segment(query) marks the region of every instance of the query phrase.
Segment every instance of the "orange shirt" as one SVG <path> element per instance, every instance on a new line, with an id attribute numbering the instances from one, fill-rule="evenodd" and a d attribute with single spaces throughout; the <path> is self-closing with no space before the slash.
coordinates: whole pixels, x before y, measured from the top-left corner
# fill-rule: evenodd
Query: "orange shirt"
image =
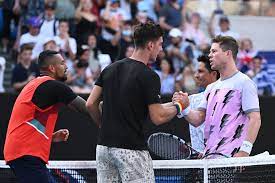
<path id="1" fill-rule="evenodd" d="M 52 136 L 58 115 L 59 103 L 42 110 L 33 103 L 32 104 L 32 99 L 35 91 L 38 86 L 44 82 L 48 80 L 52 80 L 54 79 L 48 76 L 42 76 L 44 77 L 39 77 L 29 82 L 23 89 L 16 100 L 13 109 L 9 123 L 6 138 L 4 149 L 4 157 L 7 162 L 18 158 L 25 155 L 30 155 L 35 156 L 40 158 L 47 163 L 49 158 Z"/>

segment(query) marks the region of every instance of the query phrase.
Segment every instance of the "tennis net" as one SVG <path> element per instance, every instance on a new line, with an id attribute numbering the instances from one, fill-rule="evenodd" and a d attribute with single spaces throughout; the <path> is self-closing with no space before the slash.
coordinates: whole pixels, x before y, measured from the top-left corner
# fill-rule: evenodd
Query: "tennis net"
<path id="1" fill-rule="evenodd" d="M 155 173 L 156 183 L 232 183 L 270 183 L 275 182 L 275 155 L 269 155 L 265 156 L 259 156 L 238 158 L 198 160 L 154 160 L 153 162 Z M 96 166 L 95 161 L 50 161 L 48 167 L 50 170 L 52 183 L 96 183 Z M 0 161 L 0 182 L 9 183 L 15 183 L 16 181 L 12 172 L 4 161 Z"/>

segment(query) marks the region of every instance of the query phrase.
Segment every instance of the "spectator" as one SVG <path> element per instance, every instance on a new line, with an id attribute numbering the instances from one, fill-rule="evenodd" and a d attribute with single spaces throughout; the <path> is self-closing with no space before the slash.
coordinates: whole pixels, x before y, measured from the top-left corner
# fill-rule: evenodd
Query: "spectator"
<path id="1" fill-rule="evenodd" d="M 16 64 L 12 72 L 12 78 L 11 82 L 12 86 L 17 92 L 21 91 L 24 86 L 30 81 L 38 76 L 39 76 L 39 71 L 38 67 L 36 63 L 32 62 L 31 58 L 32 52 L 32 46 L 27 44 L 23 44 L 20 49 L 19 60 L 18 64 Z"/>
<path id="2" fill-rule="evenodd" d="M 102 70 L 111 63 L 111 58 L 109 54 L 103 54 L 98 45 L 97 47 L 97 39 L 95 35 L 93 34 L 91 34 L 88 38 L 88 44 L 90 53 L 89 60 L 89 66 L 93 75 L 94 79 L 96 79 L 99 75 Z"/>
<path id="3" fill-rule="evenodd" d="M 166 58 L 165 58 L 161 60 L 160 66 L 161 70 L 159 71 L 156 70 L 156 72 L 160 78 L 161 86 L 161 88 L 160 92 L 162 95 L 169 94 L 173 94 L 175 90 L 175 79 L 173 75 L 173 69 L 172 62 L 170 61 Z"/>
<path id="4" fill-rule="evenodd" d="M 112 63 L 111 60 L 110 56 L 107 54 L 100 54 L 99 56 L 98 54 L 101 69 L 101 73 L 103 71 L 105 67 L 106 67 Z"/>
<path id="5" fill-rule="evenodd" d="M 45 7 L 44 16 L 42 20 L 42 24 L 40 30 L 40 34 L 44 37 L 53 37 L 57 35 L 58 35 L 58 26 L 59 22 L 56 18 L 55 16 L 55 12 L 56 4 L 54 3 L 48 3 L 44 5 L 46 6 Z"/>
<path id="6" fill-rule="evenodd" d="M 258 53 L 258 51 L 253 49 L 253 44 L 251 39 L 247 38 L 243 39 L 242 39 L 240 43 L 240 48 L 237 57 L 237 65 L 240 71 L 244 73 L 246 73 L 248 71 L 249 67 L 250 64 L 254 56 L 255 57 Z"/>
<path id="7" fill-rule="evenodd" d="M 198 92 L 198 88 L 196 84 L 195 74 L 194 70 L 191 65 L 189 65 L 185 67 L 180 75 L 176 78 L 177 84 L 178 85 L 177 88 L 181 90 L 178 91 L 183 91 L 188 93 L 189 94 L 193 94 Z"/>
<path id="8" fill-rule="evenodd" d="M 75 13 L 76 9 L 75 7 L 74 0 L 57 0 L 56 3 L 56 8 L 55 13 L 56 17 L 58 20 L 63 19 L 67 20 L 67 21 L 69 25 L 69 32 L 71 36 L 75 36 Z"/>
<path id="9" fill-rule="evenodd" d="M 28 44 L 33 46 L 34 47 L 39 41 L 43 39 L 43 37 L 40 33 L 40 27 L 42 22 L 41 18 L 37 17 L 31 17 L 28 21 L 29 28 L 29 32 L 26 33 L 21 36 L 19 42 L 20 47 L 24 44 Z"/>
<path id="10" fill-rule="evenodd" d="M 60 50 L 66 61 L 67 66 L 69 71 L 72 71 L 73 67 L 73 63 L 76 56 L 77 50 L 77 46 L 76 41 L 74 38 L 70 37 L 69 30 L 69 25 L 68 21 L 64 20 L 60 20 L 58 30 L 59 28 L 59 35 L 55 36 L 54 39 L 57 45 L 59 46 Z"/>
<path id="11" fill-rule="evenodd" d="M 76 9 L 74 3 L 73 4 L 72 0 L 57 0 L 56 3 L 57 3 L 56 8 L 55 14 L 58 20 L 59 19 L 73 20 L 75 16 L 75 13 Z"/>
<path id="12" fill-rule="evenodd" d="M 139 2 L 138 0 L 137 6 L 138 12 L 146 12 L 149 18 L 155 22 L 159 21 L 158 20 L 155 10 L 155 8 L 156 10 L 158 5 L 157 1 L 153 0 L 140 0 Z"/>
<path id="13" fill-rule="evenodd" d="M 88 37 L 88 41 L 87 41 L 89 49 L 89 62 L 88 60 L 90 71 L 92 72 L 92 76 L 93 74 L 95 81 L 98 78 L 101 71 L 101 67 L 99 59 L 99 55 L 101 55 L 101 52 L 97 46 L 97 39 L 95 35 L 96 34 L 90 34 Z"/>
<path id="14" fill-rule="evenodd" d="M 183 35 L 184 38 L 194 42 L 197 47 L 198 48 L 202 50 L 207 46 L 209 41 L 208 40 L 205 34 L 200 28 L 200 26 L 201 18 L 199 13 L 193 12 L 190 19 L 190 24 L 189 22 L 185 22 L 184 26 Z"/>
<path id="15" fill-rule="evenodd" d="M 184 8 L 185 4 L 178 4 L 180 3 L 176 1 L 178 0 L 169 0 L 162 8 L 160 12 L 159 19 L 160 25 L 167 33 L 172 29 L 181 27 L 183 18 L 184 16 Z"/>
<path id="16" fill-rule="evenodd" d="M 70 81 L 71 85 L 73 86 L 72 89 L 77 93 L 89 93 L 92 86 L 93 86 L 94 80 L 93 76 L 89 67 L 89 62 L 90 50 L 88 45 L 82 45 L 78 51 L 78 59 L 75 64 L 74 67 L 74 69 L 72 73 L 72 77 Z"/>
<path id="17" fill-rule="evenodd" d="M 129 45 L 133 44 L 132 36 L 132 32 L 131 21 L 125 21 L 122 27 L 121 34 L 120 42 L 119 44 L 120 48 L 119 55 L 119 59 L 121 59 L 125 58 L 125 54 L 126 50 Z"/>
<path id="18" fill-rule="evenodd" d="M 0 57 L 0 93 L 6 92 L 5 91 L 3 84 L 4 78 L 5 67 L 6 61 L 4 57 Z"/>
<path id="19" fill-rule="evenodd" d="M 108 29 L 110 29 L 109 32 L 112 33 L 112 31 L 116 31 L 120 30 L 120 26 L 123 24 L 123 21 L 129 20 L 132 18 L 128 16 L 127 15 L 126 11 L 120 8 L 120 1 L 118 0 L 108 0 L 106 6 L 100 13 L 100 15 L 104 22 L 104 27 L 106 32 L 107 31 L 108 33 Z"/>
<path id="20" fill-rule="evenodd" d="M 150 21 L 149 16 L 148 18 L 148 13 L 145 11 L 138 11 L 135 17 L 134 22 L 135 25 L 141 23 L 147 23 L 145 22 Z"/>
<path id="21" fill-rule="evenodd" d="M 45 6 L 45 0 L 20 0 L 21 10 L 21 16 L 23 16 L 24 20 L 28 20 L 31 17 L 37 16 L 42 18 L 44 10 Z"/>
<path id="22" fill-rule="evenodd" d="M 36 60 L 41 52 L 45 50 L 50 50 L 59 52 L 60 50 L 60 49 L 57 45 L 55 40 L 54 37 L 48 37 L 44 38 L 44 36 L 34 47 L 32 51 L 32 60 Z"/>
<path id="23" fill-rule="evenodd" d="M 43 44 L 43 51 L 48 50 L 59 52 L 60 50 L 60 49 L 57 45 L 54 39 L 53 38 L 49 38 L 45 40 Z"/>
<path id="24" fill-rule="evenodd" d="M 78 42 L 79 45 L 85 44 L 85 40 L 86 41 L 89 34 L 91 33 L 95 33 L 97 28 L 98 20 L 99 13 L 97 8 L 93 3 L 91 0 L 80 0 L 77 8 L 75 13 L 75 17 L 77 21 L 76 28 L 76 35 Z"/>
<path id="25" fill-rule="evenodd" d="M 122 9 L 120 7 L 119 0 L 108 0 L 106 6 L 102 11 L 101 9 L 100 15 L 103 20 L 103 26 L 101 36 L 99 40 L 99 43 L 101 51 L 105 54 L 109 54 L 113 63 L 115 61 L 118 59 L 119 55 L 119 43 L 121 36 L 121 28 L 123 24 L 124 21 L 130 20 L 130 17 L 127 17 L 127 13 Z"/>
<path id="26" fill-rule="evenodd" d="M 10 41 L 9 40 L 15 39 L 16 36 L 15 35 L 12 39 L 11 34 L 15 30 L 18 25 L 19 19 L 19 0 L 4 0 L 2 4 L 3 18 L 3 27 L 2 40 L 2 44 L 3 48 L 2 49 L 3 53 L 7 53 L 8 52 L 9 44 Z M 11 30 L 11 27 L 14 27 L 14 30 Z"/>
<path id="27" fill-rule="evenodd" d="M 265 69 L 263 69 L 263 58 L 259 56 L 255 56 L 252 60 L 252 69 L 248 70 L 246 74 L 256 83 L 258 90 L 258 94 L 268 96 L 275 95 L 275 88 L 273 79 L 270 77 Z"/>
<path id="28" fill-rule="evenodd" d="M 230 30 L 230 22 L 227 16 L 223 15 L 219 17 L 218 23 L 218 27 L 216 27 L 214 23 L 215 15 L 215 14 L 214 11 L 210 19 L 210 21 L 208 27 L 209 33 L 212 38 L 219 35 L 224 36 L 230 36 L 236 39 L 237 41 L 240 37 L 239 34 Z"/>
<path id="29" fill-rule="evenodd" d="M 250 69 L 246 72 L 246 76 L 247 74 L 250 78 L 254 78 L 257 74 L 263 70 L 263 64 L 262 66 L 263 58 L 259 56 L 256 56 L 252 58 L 251 59 Z"/>
<path id="30" fill-rule="evenodd" d="M 171 42 L 166 48 L 168 57 L 172 59 L 173 67 L 174 65 L 175 75 L 179 74 L 180 70 L 183 69 L 186 64 L 188 64 L 189 61 L 185 52 L 187 47 L 185 42 L 182 42 L 182 33 L 179 29 L 175 28 L 174 28 L 169 32 L 169 36 L 171 40 L 170 42 Z"/>
<path id="31" fill-rule="evenodd" d="M 81 62 L 85 64 L 85 66 L 86 64 L 88 69 L 89 63 L 90 51 L 90 49 L 88 45 L 81 45 L 79 50 L 78 51 L 78 62 Z M 90 69 L 89 69 L 86 70 L 90 71 Z M 91 73 L 90 74 L 91 76 Z"/>
<path id="32" fill-rule="evenodd" d="M 94 82 L 92 78 L 88 76 L 87 77 L 87 72 L 86 72 L 88 67 L 88 63 L 87 62 L 83 62 L 79 60 L 75 65 L 75 71 L 72 78 L 70 86 L 75 93 L 88 93 L 90 92 Z"/>
<path id="33" fill-rule="evenodd" d="M 159 22 L 160 26 L 164 29 L 165 33 L 164 38 L 164 46 L 166 46 L 169 42 L 169 40 L 167 40 L 168 32 L 174 28 L 179 28 L 182 26 L 184 14 L 185 13 L 184 8 L 185 10 L 185 5 L 186 1 L 185 1 L 181 4 L 176 0 L 170 0 L 161 8 L 159 16 Z"/>
<path id="34" fill-rule="evenodd" d="M 18 36 L 19 35 L 26 33 L 28 29 L 28 23 L 30 18 L 33 17 L 43 17 L 44 10 L 44 6 L 45 4 L 44 0 L 19 0 L 19 2 L 20 2 L 18 7 L 20 10 L 20 23 Z"/>
<path id="35" fill-rule="evenodd" d="M 135 10 L 137 1 L 133 0 L 135 1 L 131 0 L 119 0 L 120 4 L 120 8 L 124 10 L 125 11 L 125 15 L 127 18 L 127 20 L 131 20 L 132 19 L 132 15 L 136 14 L 135 13 Z"/>

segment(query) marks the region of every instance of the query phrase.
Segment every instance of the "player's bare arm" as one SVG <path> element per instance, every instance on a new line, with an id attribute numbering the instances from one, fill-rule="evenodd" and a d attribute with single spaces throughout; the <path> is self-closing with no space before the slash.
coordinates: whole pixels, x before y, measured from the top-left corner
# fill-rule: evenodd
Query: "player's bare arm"
<path id="1" fill-rule="evenodd" d="M 249 150 L 251 151 L 253 143 L 254 143 L 257 137 L 261 124 L 261 119 L 260 112 L 251 112 L 247 115 L 249 119 L 249 121 L 247 135 L 246 140 L 245 138 L 245 143 L 248 143 L 248 147 L 250 142 L 251 149 Z M 240 151 L 233 156 L 236 157 L 242 157 L 249 156 L 249 153 L 244 151 L 243 152 L 241 148 Z"/>
<path id="2" fill-rule="evenodd" d="M 252 145 L 255 141 L 257 137 L 261 124 L 261 117 L 260 112 L 252 112 L 247 115 L 249 119 L 248 126 L 248 128 L 246 140 L 252 143 Z"/>
<path id="3" fill-rule="evenodd" d="M 252 112 L 248 114 L 249 122 L 247 136 L 246 140 L 252 143 L 252 145 L 255 141 L 258 134 L 259 128 L 260 130 L 261 123 L 261 119 L 260 112 Z"/>
<path id="4" fill-rule="evenodd" d="M 196 127 L 200 126 L 204 121 L 205 119 L 205 110 L 190 110 L 188 114 L 188 115 L 185 116 L 185 119 L 191 124 Z"/>
<path id="5" fill-rule="evenodd" d="M 151 119 L 154 124 L 159 125 L 169 121 L 177 114 L 177 110 L 175 106 L 171 103 L 168 103 L 164 104 L 153 104 L 149 105 L 149 114 Z"/>
<path id="6" fill-rule="evenodd" d="M 86 107 L 86 102 L 82 97 L 78 96 L 72 101 L 72 102 L 68 104 L 68 107 L 73 110 L 77 112 L 85 114 L 89 116 L 90 117 L 91 117 Z"/>
<path id="7" fill-rule="evenodd" d="M 175 104 L 174 102 L 170 102 L 162 104 L 153 104 L 149 105 L 149 111 L 150 117 L 154 124 L 159 125 L 169 121 L 177 114 L 179 113 L 178 108 L 174 105 L 181 105 L 182 109 L 185 107 L 189 106 L 189 99 L 185 97 L 179 96 L 178 102 L 179 100 L 181 104 Z"/>
<path id="8" fill-rule="evenodd" d="M 191 124 L 196 127 L 201 125 L 205 119 L 205 110 L 196 110 L 186 109 L 189 105 L 189 103 L 188 94 L 186 93 L 179 92 L 175 92 L 172 99 L 173 103 L 177 102 L 181 102 L 183 105 L 185 109 L 184 110 L 188 110 L 188 113 L 185 115 L 184 116 L 187 121 Z"/>
<path id="9" fill-rule="evenodd" d="M 101 113 L 99 108 L 101 93 L 102 95 L 102 87 L 95 85 L 91 92 L 91 93 L 87 101 L 86 106 L 89 112 L 96 124 L 100 127 L 101 121 Z"/>

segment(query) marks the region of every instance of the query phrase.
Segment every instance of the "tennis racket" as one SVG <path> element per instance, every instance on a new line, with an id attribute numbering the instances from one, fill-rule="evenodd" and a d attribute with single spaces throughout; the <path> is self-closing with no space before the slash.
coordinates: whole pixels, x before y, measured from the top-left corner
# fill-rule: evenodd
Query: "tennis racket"
<path id="1" fill-rule="evenodd" d="M 170 160 L 189 159 L 194 151 L 194 153 L 199 153 L 190 146 L 182 139 L 174 135 L 167 133 L 157 132 L 159 133 L 154 133 L 150 135 L 147 141 L 147 144 L 150 151 L 156 155 L 163 159 Z"/>
<path id="2" fill-rule="evenodd" d="M 150 135 L 147 141 L 147 144 L 150 151 L 156 155 L 163 159 L 170 160 L 190 159 L 194 154 L 196 156 L 195 157 L 199 158 L 198 155 L 202 153 L 195 150 L 182 139 L 174 135 L 168 133 L 158 132 Z M 209 158 L 215 156 L 216 158 L 219 157 L 224 157 L 228 158 L 229 157 L 221 153 L 209 153 L 200 158 Z"/>

